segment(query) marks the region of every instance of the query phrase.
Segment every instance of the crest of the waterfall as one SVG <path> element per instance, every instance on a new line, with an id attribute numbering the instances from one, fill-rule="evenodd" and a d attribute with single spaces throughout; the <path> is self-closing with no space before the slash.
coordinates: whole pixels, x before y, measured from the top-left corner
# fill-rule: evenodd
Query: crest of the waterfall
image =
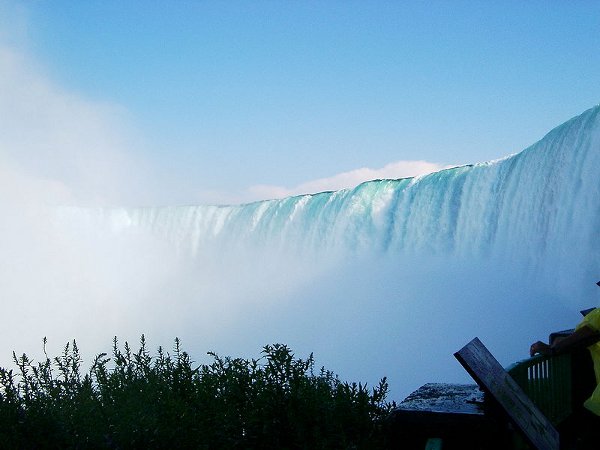
<path id="1" fill-rule="evenodd" d="M 237 205 L 93 209 L 61 209 L 57 228 L 80 237 L 76 245 L 88 263 L 77 268 L 78 281 L 82 271 L 97 286 L 85 292 L 96 297 L 93 309 L 82 300 L 81 329 L 95 329 L 92 319 L 100 319 L 108 333 L 133 337 L 144 332 L 163 341 L 177 334 L 199 351 L 212 349 L 231 354 L 251 354 L 267 342 L 284 342 L 301 352 L 314 351 L 326 364 L 352 378 L 375 382 L 379 376 L 389 375 L 397 393 L 424 381 L 447 381 L 463 374 L 450 357 L 455 350 L 477 334 L 506 362 L 525 356 L 528 344 L 554 330 L 574 326 L 578 309 L 597 304 L 596 282 L 600 272 L 600 107 L 595 107 L 551 131 L 543 139 L 520 153 L 496 161 L 454 168 L 414 178 L 369 181 L 354 188 Z"/>

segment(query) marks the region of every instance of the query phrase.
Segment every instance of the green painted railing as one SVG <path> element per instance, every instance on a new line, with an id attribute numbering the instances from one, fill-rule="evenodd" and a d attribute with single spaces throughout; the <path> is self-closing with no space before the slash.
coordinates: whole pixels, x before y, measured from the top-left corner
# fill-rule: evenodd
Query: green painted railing
<path id="1" fill-rule="evenodd" d="M 554 424 L 558 424 L 568 417 L 572 411 L 571 354 L 563 354 L 551 357 L 539 355 L 516 363 L 508 367 L 507 371 L 548 419 Z"/>

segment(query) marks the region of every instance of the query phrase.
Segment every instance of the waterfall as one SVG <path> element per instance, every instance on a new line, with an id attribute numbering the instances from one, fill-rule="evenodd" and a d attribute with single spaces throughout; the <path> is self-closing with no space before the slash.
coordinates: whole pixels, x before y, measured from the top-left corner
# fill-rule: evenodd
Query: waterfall
<path id="1" fill-rule="evenodd" d="M 538 142 L 520 153 L 496 161 L 453 168 L 416 178 L 368 181 L 352 189 L 319 193 L 231 206 L 190 206 L 101 210 L 101 213 L 114 229 L 139 228 L 148 230 L 173 244 L 181 252 L 197 257 L 207 254 L 216 256 L 239 250 L 292 252 L 300 256 L 341 255 L 345 258 L 370 253 L 410 256 L 427 255 L 466 257 L 499 257 L 545 273 L 549 280 L 563 280 L 566 272 L 570 286 L 600 277 L 600 107 L 596 107 L 554 129 Z"/>
<path id="2" fill-rule="evenodd" d="M 578 310 L 597 304 L 600 293 L 594 284 L 600 277 L 600 105 L 557 127 L 538 142 L 519 153 L 495 161 L 453 168 L 414 178 L 369 181 L 351 189 L 302 195 L 241 205 L 120 208 L 62 208 L 48 239 L 51 245 L 40 268 L 43 301 L 33 300 L 17 309 L 25 327 L 62 343 L 71 338 L 88 339 L 94 349 L 106 349 L 113 335 L 135 340 L 142 333 L 159 346 L 177 335 L 196 358 L 208 349 L 234 356 L 256 356 L 263 344 L 284 342 L 304 356 L 313 351 L 318 361 L 346 379 L 374 383 L 387 374 L 395 400 L 427 381 L 465 381 L 469 379 L 451 354 L 478 335 L 504 365 L 526 356 L 530 342 L 545 338 L 549 332 L 574 326 L 579 319 Z M 27 283 L 15 283 L 9 294 L 26 298 Z M 18 333 L 16 322 L 5 320 L 3 334 Z M 43 315 L 53 315 L 55 324 L 42 322 Z M 40 287 L 30 297 L 39 299 Z"/>

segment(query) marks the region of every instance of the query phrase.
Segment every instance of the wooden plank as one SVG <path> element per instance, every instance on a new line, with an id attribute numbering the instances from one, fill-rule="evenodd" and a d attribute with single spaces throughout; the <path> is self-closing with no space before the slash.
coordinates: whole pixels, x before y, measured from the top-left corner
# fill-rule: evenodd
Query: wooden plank
<path id="1" fill-rule="evenodd" d="M 454 354 L 457 359 L 483 390 L 490 394 L 506 412 L 515 425 L 520 429 L 531 444 L 539 450 L 559 450 L 559 435 L 555 428 L 533 403 L 487 349 L 479 339 L 475 338 L 460 350 Z"/>

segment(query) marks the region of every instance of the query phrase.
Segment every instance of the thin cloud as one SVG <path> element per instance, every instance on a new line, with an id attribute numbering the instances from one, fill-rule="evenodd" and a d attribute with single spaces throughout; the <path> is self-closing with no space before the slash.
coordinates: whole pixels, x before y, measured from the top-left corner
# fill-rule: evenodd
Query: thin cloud
<path id="1" fill-rule="evenodd" d="M 330 177 L 322 178 L 306 182 L 292 188 L 272 185 L 256 185 L 248 188 L 249 196 L 255 199 L 267 199 L 282 198 L 294 195 L 327 191 L 334 191 L 353 187 L 363 182 L 378 179 L 394 179 L 418 176 L 438 171 L 451 166 L 420 160 L 413 161 L 409 160 L 403 160 L 390 163 L 383 167 L 378 169 L 366 168 L 361 168 L 346 172 L 341 173 Z"/>

